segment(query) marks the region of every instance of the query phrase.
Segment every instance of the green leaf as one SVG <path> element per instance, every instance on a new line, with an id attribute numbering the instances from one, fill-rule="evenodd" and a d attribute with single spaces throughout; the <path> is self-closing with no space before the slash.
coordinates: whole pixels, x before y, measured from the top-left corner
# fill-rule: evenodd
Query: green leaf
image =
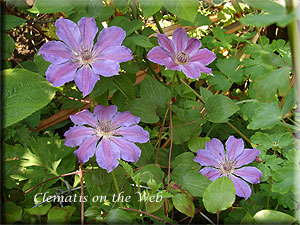
<path id="1" fill-rule="evenodd" d="M 204 104 L 205 103 L 209 97 L 213 96 L 212 92 L 207 89 L 200 86 L 200 93 L 203 99 Z"/>
<path id="2" fill-rule="evenodd" d="M 129 78 L 128 79 L 125 75 L 121 75 L 119 76 L 114 76 L 113 79 L 114 83 L 125 97 L 128 99 L 133 99 L 135 96 L 135 92 L 133 84 Z"/>
<path id="3" fill-rule="evenodd" d="M 143 12 L 143 15 L 147 18 L 148 18 L 154 14 L 161 9 L 162 5 L 161 0 L 150 0 L 152 1 L 146 0 L 139 0 L 139 2 Z"/>
<path id="4" fill-rule="evenodd" d="M 182 179 L 182 187 L 190 192 L 192 196 L 203 197 L 203 194 L 206 189 L 211 182 L 209 179 L 198 172 L 188 172 Z"/>
<path id="5" fill-rule="evenodd" d="M 281 120 L 281 116 L 279 107 L 276 102 L 271 102 L 273 103 L 265 103 L 258 107 L 255 111 L 255 113 L 252 119 L 251 123 L 248 124 L 247 128 L 255 130 L 256 129 L 270 129 L 276 125 Z"/>
<path id="6" fill-rule="evenodd" d="M 47 105 L 51 101 L 55 94 L 56 90 L 46 79 L 42 77 L 38 74 L 22 69 L 8 69 L 4 71 L 4 87 L 5 87 L 3 95 L 4 95 L 4 127 L 7 127 L 29 116 L 34 112 Z"/>
<path id="7" fill-rule="evenodd" d="M 104 6 L 102 9 L 101 13 L 100 14 L 95 20 L 99 22 L 102 22 L 107 20 L 112 16 L 115 11 L 114 8 L 113 8 L 109 6 Z"/>
<path id="8" fill-rule="evenodd" d="M 3 215 L 5 223 L 8 224 L 12 224 L 22 219 L 22 207 L 16 205 L 15 203 L 9 201 L 4 204 L 4 215 Z"/>
<path id="9" fill-rule="evenodd" d="M 38 207 L 25 209 L 25 210 L 28 214 L 35 215 L 46 215 L 51 207 L 51 204 L 49 203 L 45 205 L 43 205 Z"/>
<path id="10" fill-rule="evenodd" d="M 1 59 L 4 59 L 2 60 L 9 58 L 11 56 L 15 49 L 15 43 L 14 39 L 9 36 L 9 35 L 2 33 L 1 34 L 1 35 L 3 39 L 3 43 L 5 43 L 5 47 L 2 49 L 4 50 L 1 55 Z"/>
<path id="11" fill-rule="evenodd" d="M 263 0 L 265 1 L 257 0 L 244 0 L 245 3 L 255 8 L 259 9 L 272 13 L 277 14 L 281 14 L 286 12 L 286 9 L 281 5 L 273 1 L 269 0 Z"/>
<path id="12" fill-rule="evenodd" d="M 255 219 L 251 216 L 249 212 L 248 211 L 241 221 L 241 224 L 255 224 Z"/>
<path id="13" fill-rule="evenodd" d="M 36 0 L 34 6 L 30 9 L 26 11 L 28 11 L 32 13 L 51 13 L 60 12 L 71 11 L 73 8 L 72 4 L 72 0 L 63 0 L 65 1 L 57 0 L 53 0 L 50 2 L 47 0 Z"/>
<path id="14" fill-rule="evenodd" d="M 269 134 L 260 132 L 256 132 L 255 135 L 254 135 L 250 138 L 251 140 L 254 144 L 258 144 L 260 149 L 268 149 L 273 147 L 273 141 L 270 136 Z"/>
<path id="15" fill-rule="evenodd" d="M 89 0 L 87 5 L 87 9 L 86 10 L 89 17 L 93 17 L 95 18 L 102 14 L 103 4 L 101 1 L 97 0 Z"/>
<path id="16" fill-rule="evenodd" d="M 129 214 L 124 210 L 120 209 L 113 209 L 109 211 L 109 212 L 104 219 L 104 221 L 108 224 L 130 224 L 134 221 L 133 220 Z"/>
<path id="17" fill-rule="evenodd" d="M 192 137 L 188 142 L 188 146 L 191 151 L 196 153 L 197 151 L 201 149 L 205 149 L 206 142 L 210 141 L 210 138 L 208 137 Z"/>
<path id="18" fill-rule="evenodd" d="M 3 30 L 6 31 L 10 29 L 18 26 L 26 22 L 26 20 L 22 18 L 16 16 L 10 15 L 4 15 L 3 18 L 4 23 L 3 24 Z"/>
<path id="19" fill-rule="evenodd" d="M 136 34 L 132 34 L 131 36 L 126 39 L 135 43 L 135 44 L 144 48 L 149 48 L 153 47 L 153 45 L 149 38 L 143 35 Z"/>
<path id="20" fill-rule="evenodd" d="M 197 0 L 162 0 L 163 5 L 165 6 L 167 10 L 173 13 L 177 16 L 188 21 L 193 22 L 194 22 L 196 17 L 199 4 L 199 1 Z"/>
<path id="21" fill-rule="evenodd" d="M 139 20 L 134 20 L 130 21 L 129 19 L 124 16 L 119 16 L 115 17 L 110 21 L 109 26 L 118 26 L 122 28 L 126 31 L 126 36 L 128 36 L 138 29 L 142 28 L 143 24 L 143 22 Z"/>
<path id="22" fill-rule="evenodd" d="M 141 150 L 141 155 L 139 159 L 135 165 L 138 167 L 141 167 L 145 165 L 149 164 L 153 162 L 154 150 L 153 145 L 149 142 L 145 143 L 135 143 Z"/>
<path id="23" fill-rule="evenodd" d="M 164 176 L 164 174 L 161 169 L 153 164 L 149 164 L 147 165 L 135 172 L 135 174 L 141 173 L 140 174 L 140 178 L 141 182 L 147 183 L 149 181 L 147 180 L 154 179 L 157 183 L 161 183 Z"/>
<path id="24" fill-rule="evenodd" d="M 191 135 L 191 132 L 189 126 L 187 126 L 183 125 L 187 122 L 181 120 L 176 117 L 174 117 L 172 118 L 173 122 L 173 140 L 174 144 L 181 144 L 189 140 Z"/>
<path id="25" fill-rule="evenodd" d="M 155 212 L 161 208 L 163 207 L 164 203 L 163 201 L 155 202 L 157 201 L 151 202 L 152 201 L 148 201 L 145 203 L 146 211 L 146 212 L 151 213 Z"/>
<path id="26" fill-rule="evenodd" d="M 255 80 L 253 87 L 253 91 L 256 98 L 262 101 L 271 101 L 275 99 L 275 95 L 277 94 L 277 89 L 280 96 L 285 96 L 288 92 L 290 89 L 290 81 L 289 76 L 290 68 L 288 67 L 284 67 L 279 69 L 278 69 L 271 72 L 265 75 L 261 76 L 260 76 L 256 79 Z"/>
<path id="27" fill-rule="evenodd" d="M 273 175 L 273 179 L 275 182 L 272 186 L 272 192 L 277 192 L 281 194 L 285 194 L 291 189 L 292 192 L 296 191 L 295 190 L 295 186 L 294 174 L 299 174 L 299 169 L 297 170 L 294 166 L 293 164 L 288 164 L 276 170 L 274 174 Z"/>
<path id="28" fill-rule="evenodd" d="M 235 200 L 235 188 L 233 182 L 227 177 L 221 177 L 216 180 L 210 184 L 209 185 L 205 191 L 203 197 L 203 202 L 205 207 L 208 212 L 215 213 L 226 209 L 230 207 L 231 207 Z"/>
<path id="29" fill-rule="evenodd" d="M 215 85 L 214 89 L 219 90 L 225 91 L 229 90 L 230 86 L 231 86 L 231 82 L 220 72 L 213 72 L 214 76 L 208 76 L 207 79 L 211 85 Z"/>
<path id="30" fill-rule="evenodd" d="M 293 217 L 285 213 L 273 210 L 261 210 L 254 215 L 255 222 L 258 224 L 291 224 L 297 221 L 296 220 L 294 217 Z"/>
<path id="31" fill-rule="evenodd" d="M 74 212 L 76 208 L 72 206 L 68 206 L 62 207 L 55 206 L 51 208 L 48 214 L 48 218 L 47 223 L 50 224 L 62 224 L 69 223 L 72 215 Z"/>
<path id="32" fill-rule="evenodd" d="M 140 93 L 141 97 L 145 99 L 150 99 L 154 101 L 157 106 L 164 107 L 167 105 L 169 97 L 170 97 L 170 90 L 161 83 L 149 76 L 146 76 L 141 84 L 140 91 Z"/>
<path id="33" fill-rule="evenodd" d="M 132 114 L 141 118 L 141 121 L 145 123 L 155 123 L 159 121 L 159 117 L 157 115 L 155 111 L 155 108 L 153 107 L 154 103 L 152 100 L 148 99 L 141 98 L 137 98 L 130 101 L 128 104 L 129 109 Z"/>
<path id="34" fill-rule="evenodd" d="M 212 122 L 217 123 L 222 123 L 227 122 L 229 117 L 239 110 L 239 107 L 229 98 L 223 95 L 217 95 L 209 98 L 205 104 L 205 107 L 208 115 L 207 119 Z"/>
<path id="35" fill-rule="evenodd" d="M 174 206 L 177 210 L 190 217 L 194 217 L 195 211 L 195 207 L 193 203 L 193 202 L 190 197 L 189 198 L 186 194 L 180 193 L 172 197 L 172 199 Z"/>

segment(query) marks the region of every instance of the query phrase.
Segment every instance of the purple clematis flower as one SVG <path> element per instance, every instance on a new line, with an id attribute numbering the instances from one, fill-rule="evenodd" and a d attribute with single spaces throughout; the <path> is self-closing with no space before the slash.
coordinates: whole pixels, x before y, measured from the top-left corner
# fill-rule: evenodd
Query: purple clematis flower
<path id="1" fill-rule="evenodd" d="M 200 50 L 198 49 L 201 47 L 201 43 L 198 39 L 194 38 L 187 38 L 187 34 L 183 28 L 177 28 L 174 32 L 172 40 L 163 34 L 158 34 L 158 42 L 160 46 L 156 46 L 149 51 L 147 58 L 153 62 L 161 65 L 165 65 L 167 69 L 180 71 L 182 70 L 188 78 L 199 79 L 201 72 L 212 75 L 212 68 L 204 67 L 214 61 L 216 57 L 214 53 L 205 48 Z"/>
<path id="2" fill-rule="evenodd" d="M 233 181 L 236 191 L 236 195 L 248 199 L 252 192 L 249 186 L 245 181 L 254 184 L 260 182 L 262 175 L 261 171 L 254 167 L 247 166 L 240 168 L 242 166 L 250 163 L 255 160 L 260 153 L 259 149 L 244 149 L 244 143 L 242 139 L 237 139 L 231 135 L 226 142 L 226 152 L 224 155 L 224 147 L 220 140 L 214 138 L 210 141 L 206 143 L 205 149 L 197 151 L 197 155 L 193 160 L 198 163 L 202 166 L 207 166 L 209 167 L 202 168 L 199 172 L 213 181 L 223 176 L 229 177 Z"/>
<path id="3" fill-rule="evenodd" d="M 92 18 L 82 17 L 79 21 L 77 26 L 73 21 L 66 19 L 58 19 L 55 24 L 56 28 L 56 33 L 59 39 L 63 41 L 50 41 L 44 44 L 40 49 L 39 54 L 42 54 L 44 59 L 52 63 L 48 68 L 46 72 L 46 77 L 49 82 L 53 83 L 53 86 L 58 87 L 70 81 L 74 80 L 77 86 L 84 96 L 88 95 L 92 90 L 94 86 L 99 79 L 99 74 L 103 76 L 108 77 L 119 74 L 120 62 L 128 61 L 132 59 L 132 55 L 131 50 L 121 45 L 126 35 L 125 31 L 122 28 L 114 26 L 108 28 L 104 28 L 99 34 L 96 44 L 94 46 L 94 39 L 98 31 L 94 17 Z"/>
<path id="4" fill-rule="evenodd" d="M 121 112 L 117 112 L 117 107 L 113 105 L 106 107 L 97 104 L 92 114 L 89 110 L 85 110 L 70 116 L 71 121 L 77 126 L 72 127 L 64 134 L 65 138 L 65 145 L 71 147 L 80 146 L 74 153 L 77 156 L 79 163 L 85 164 L 95 153 L 96 155 L 96 160 L 99 166 L 104 169 L 109 173 L 118 166 L 119 162 L 116 160 L 121 158 L 126 161 L 131 162 L 137 162 L 140 156 L 141 150 L 133 142 L 144 143 L 149 141 L 149 133 L 136 124 L 140 122 L 140 118 L 132 115 L 129 111 Z"/>

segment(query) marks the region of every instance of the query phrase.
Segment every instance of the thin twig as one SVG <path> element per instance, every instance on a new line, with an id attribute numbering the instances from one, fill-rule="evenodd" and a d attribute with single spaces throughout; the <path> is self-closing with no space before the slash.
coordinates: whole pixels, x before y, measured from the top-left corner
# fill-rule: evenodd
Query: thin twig
<path id="1" fill-rule="evenodd" d="M 164 34 L 164 32 L 160 25 L 158 20 L 155 14 L 154 13 L 153 18 L 154 20 L 158 29 L 161 34 Z"/>
<path id="2" fill-rule="evenodd" d="M 79 172 L 78 174 L 80 178 L 81 188 L 81 225 L 84 225 L 84 204 L 83 197 L 84 199 L 83 186 L 83 177 L 82 168 L 82 164 L 80 164 L 79 167 Z"/>
<path id="3" fill-rule="evenodd" d="M 170 148 L 169 152 L 168 167 L 168 179 L 167 190 L 169 190 L 170 177 L 171 169 L 171 160 L 172 152 L 173 136 L 173 128 L 172 117 L 172 113 L 171 106 L 172 102 L 169 102 L 169 106 L 170 120 Z"/>
<path id="4" fill-rule="evenodd" d="M 252 143 L 250 139 L 249 139 L 240 131 L 231 123 L 228 121 L 227 124 L 229 126 L 234 130 L 243 138 L 251 145 L 252 145 Z"/>

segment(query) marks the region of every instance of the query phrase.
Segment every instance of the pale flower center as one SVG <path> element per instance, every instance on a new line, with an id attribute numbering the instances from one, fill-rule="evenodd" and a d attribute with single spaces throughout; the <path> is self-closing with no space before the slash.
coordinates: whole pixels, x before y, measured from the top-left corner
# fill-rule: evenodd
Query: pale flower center
<path id="1" fill-rule="evenodd" d="M 102 121 L 100 122 L 99 122 L 97 127 L 96 130 L 96 135 L 100 136 L 100 137 L 104 136 L 105 137 L 111 137 L 113 133 L 114 128 L 113 127 L 111 123 L 111 121 Z"/>
<path id="2" fill-rule="evenodd" d="M 89 50 L 83 50 L 80 52 L 79 59 L 80 60 L 82 64 L 89 64 L 93 59 L 93 55 L 91 51 Z"/>
<path id="3" fill-rule="evenodd" d="M 220 167 L 222 174 L 227 176 L 231 174 L 232 174 L 232 173 L 234 169 L 234 165 L 230 162 L 227 162 L 226 160 L 226 162 L 220 165 Z"/>
<path id="4" fill-rule="evenodd" d="M 184 64 L 188 62 L 189 56 L 187 53 L 183 52 L 177 52 L 176 55 L 176 59 L 175 59 L 178 64 Z"/>

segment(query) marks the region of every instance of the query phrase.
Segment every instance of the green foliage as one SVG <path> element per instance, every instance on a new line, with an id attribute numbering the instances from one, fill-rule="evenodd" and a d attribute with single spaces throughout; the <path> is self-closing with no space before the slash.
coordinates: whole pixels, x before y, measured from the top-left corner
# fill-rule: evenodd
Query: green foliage
<path id="1" fill-rule="evenodd" d="M 49 103 L 54 96 L 56 89 L 51 86 L 47 81 L 38 74 L 26 70 L 18 69 L 9 69 L 4 71 L 5 90 L 4 95 L 5 119 L 4 123 L 4 127 L 7 127 L 25 118 L 37 110 L 43 107 Z"/>
<path id="2" fill-rule="evenodd" d="M 235 199 L 235 188 L 232 181 L 227 177 L 222 177 L 209 184 L 208 186 L 204 193 L 203 198 L 203 202 L 205 207 L 208 212 L 215 213 L 226 209 L 230 207 L 234 203 Z"/>
<path id="3" fill-rule="evenodd" d="M 189 217 L 194 217 L 195 211 L 195 207 L 191 199 L 188 195 L 181 193 L 177 194 L 172 198 L 172 199 L 174 206 L 176 209 Z"/>
<path id="4" fill-rule="evenodd" d="M 272 210 L 261 210 L 254 215 L 255 222 L 259 224 L 265 224 L 274 223 L 272 222 L 276 221 L 276 223 L 287 224 L 291 224 L 295 222 L 296 220 L 295 218 L 285 213 L 280 212 Z"/>
<path id="5" fill-rule="evenodd" d="M 47 222 L 50 224 L 68 224 L 71 218 L 71 217 L 75 210 L 75 207 L 69 206 L 63 207 L 63 208 L 55 206 L 51 208 L 48 214 L 48 218 Z"/>

